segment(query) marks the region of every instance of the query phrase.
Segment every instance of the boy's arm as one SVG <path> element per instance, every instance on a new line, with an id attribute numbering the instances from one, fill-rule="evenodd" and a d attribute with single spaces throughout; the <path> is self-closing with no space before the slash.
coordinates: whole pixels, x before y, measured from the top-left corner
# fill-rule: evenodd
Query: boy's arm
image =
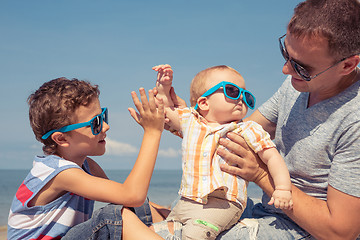
<path id="1" fill-rule="evenodd" d="M 133 102 L 140 113 L 136 113 L 134 109 L 129 109 L 131 115 L 144 129 L 144 135 L 138 157 L 131 172 L 123 184 L 103 178 L 90 175 L 80 169 L 72 168 L 59 173 L 54 180 L 54 188 L 58 191 L 67 191 L 91 199 L 104 202 L 107 202 L 129 206 L 140 206 L 145 200 L 154 167 L 164 123 L 164 108 L 161 100 L 157 110 L 152 90 L 149 91 L 149 102 L 147 99 L 144 89 L 140 89 L 141 103 L 135 93 L 136 92 L 132 92 Z"/>
<path id="2" fill-rule="evenodd" d="M 292 187 L 289 173 L 285 163 L 283 159 L 279 153 L 275 148 L 268 148 L 258 152 L 260 158 L 267 166 L 270 174 L 274 182 L 275 188 L 274 192 L 269 203 L 270 205 L 273 204 L 278 208 L 285 209 L 292 209 L 293 201 L 292 203 L 291 191 Z"/>
<path id="3" fill-rule="evenodd" d="M 92 159 L 91 158 L 87 158 L 87 162 L 88 162 L 91 174 L 98 177 L 106 179 L 108 179 L 107 175 L 106 174 L 102 168 Z"/>

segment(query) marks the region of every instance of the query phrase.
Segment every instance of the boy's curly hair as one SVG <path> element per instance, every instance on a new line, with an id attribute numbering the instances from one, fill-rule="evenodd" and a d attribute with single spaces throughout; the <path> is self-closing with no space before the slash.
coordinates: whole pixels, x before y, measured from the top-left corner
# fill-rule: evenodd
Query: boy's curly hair
<path id="1" fill-rule="evenodd" d="M 30 124 L 37 140 L 44 144 L 43 149 L 44 153 L 49 155 L 56 153 L 57 145 L 50 137 L 45 140 L 41 138 L 45 133 L 54 129 L 58 129 L 64 126 L 72 124 L 75 120 L 73 114 L 76 109 L 81 106 L 86 106 L 99 97 L 100 92 L 97 85 L 91 85 L 89 82 L 76 79 L 69 80 L 69 79 L 62 77 L 46 82 L 37 90 L 29 96 L 27 101 L 29 105 L 29 116 Z"/>

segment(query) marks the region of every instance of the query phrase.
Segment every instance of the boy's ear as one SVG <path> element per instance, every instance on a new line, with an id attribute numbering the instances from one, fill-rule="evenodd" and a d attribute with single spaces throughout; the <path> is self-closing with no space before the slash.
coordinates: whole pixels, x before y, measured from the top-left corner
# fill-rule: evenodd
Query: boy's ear
<path id="1" fill-rule="evenodd" d="M 208 111 L 209 109 L 209 107 L 208 102 L 206 97 L 200 97 L 197 101 L 198 106 L 200 110 L 204 111 Z"/>
<path id="2" fill-rule="evenodd" d="M 344 75 L 348 75 L 349 74 L 356 68 L 360 61 L 360 56 L 358 55 L 354 55 L 344 60 L 344 62 L 343 66 L 344 66 L 342 70 Z"/>
<path id="3" fill-rule="evenodd" d="M 61 146 L 66 146 L 68 143 L 67 139 L 67 135 L 63 133 L 59 132 L 56 132 L 51 135 L 52 140 L 58 145 Z"/>

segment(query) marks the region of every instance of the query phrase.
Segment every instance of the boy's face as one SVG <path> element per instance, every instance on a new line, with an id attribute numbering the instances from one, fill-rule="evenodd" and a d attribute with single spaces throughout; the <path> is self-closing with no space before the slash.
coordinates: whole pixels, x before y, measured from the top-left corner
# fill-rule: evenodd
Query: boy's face
<path id="1" fill-rule="evenodd" d="M 247 105 L 242 101 L 242 96 L 236 100 L 227 98 L 224 93 L 222 87 L 214 93 L 207 97 L 207 101 L 209 108 L 209 112 L 207 113 L 205 118 L 210 122 L 214 122 L 222 124 L 227 123 L 234 121 L 240 120 L 245 117 L 248 109 Z M 209 89 L 219 83 L 225 81 L 233 83 L 237 85 L 241 88 L 245 89 L 245 83 L 244 79 L 240 75 L 235 72 L 231 70 L 223 69 L 225 70 L 215 70 L 210 73 L 206 81 L 206 89 Z"/>
<path id="2" fill-rule="evenodd" d="M 70 154 L 72 159 L 83 159 L 88 156 L 99 156 L 105 154 L 105 147 L 106 143 L 105 139 L 106 137 L 106 133 L 109 129 L 109 125 L 103 120 L 103 127 L 101 132 L 97 135 L 93 135 L 92 131 L 90 126 L 85 127 L 77 129 L 67 133 L 67 138 L 69 143 L 69 147 L 63 151 L 67 151 L 67 155 Z M 78 123 L 90 121 L 94 117 L 102 112 L 98 98 L 92 101 L 88 106 L 81 106 L 74 111 L 75 119 L 73 124 Z"/>

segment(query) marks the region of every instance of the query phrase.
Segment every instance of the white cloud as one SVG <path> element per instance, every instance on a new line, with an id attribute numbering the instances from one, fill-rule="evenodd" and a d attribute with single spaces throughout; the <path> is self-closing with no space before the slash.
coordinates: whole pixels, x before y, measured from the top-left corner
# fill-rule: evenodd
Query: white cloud
<path id="1" fill-rule="evenodd" d="M 181 156 L 181 150 L 178 149 L 178 150 L 175 149 L 170 147 L 170 148 L 163 150 L 165 149 L 160 149 L 158 152 L 158 156 L 161 157 L 175 158 Z"/>
<path id="2" fill-rule="evenodd" d="M 110 155 L 123 156 L 125 156 L 134 155 L 138 153 L 138 148 L 127 143 L 118 142 L 107 138 L 106 141 L 107 142 L 106 147 L 106 153 Z"/>
<path id="3" fill-rule="evenodd" d="M 133 156 L 138 154 L 139 150 L 139 148 L 130 144 L 116 141 L 111 139 L 107 138 L 106 150 L 106 154 L 116 156 Z M 174 158 L 181 156 L 181 151 L 180 149 L 176 149 L 169 147 L 171 148 L 163 149 L 159 149 L 158 154 L 159 157 Z"/>

